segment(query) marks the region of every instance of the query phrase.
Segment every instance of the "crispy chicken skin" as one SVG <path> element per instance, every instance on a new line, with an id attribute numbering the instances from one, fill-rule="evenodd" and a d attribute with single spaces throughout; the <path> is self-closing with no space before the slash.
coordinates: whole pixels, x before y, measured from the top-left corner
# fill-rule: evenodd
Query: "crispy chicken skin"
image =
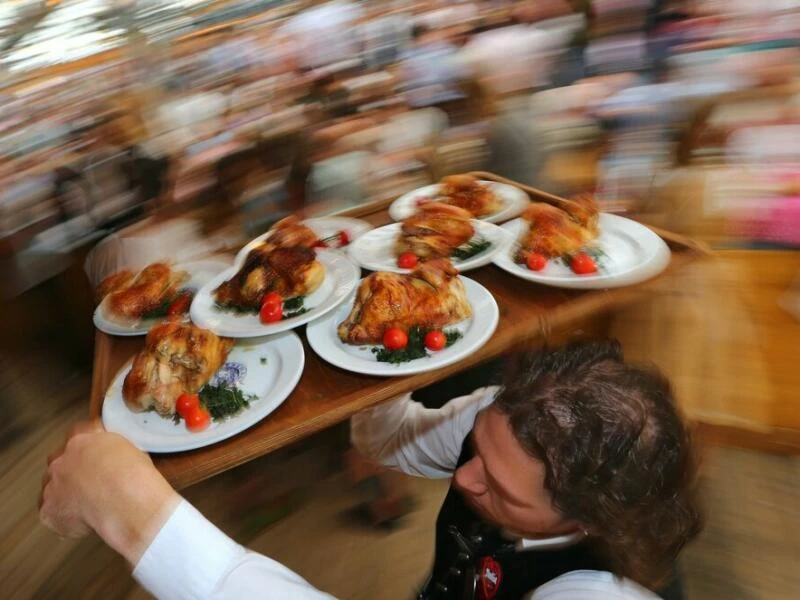
<path id="1" fill-rule="evenodd" d="M 195 393 L 206 383 L 225 361 L 233 345 L 233 340 L 219 337 L 207 330 L 188 324 L 166 322 L 151 329 L 146 338 L 145 348 L 134 357 L 133 366 L 123 382 L 123 397 L 127 407 L 136 413 L 153 408 L 161 415 L 167 416 L 175 413 L 175 406 L 178 396 L 183 392 Z"/>
<path id="2" fill-rule="evenodd" d="M 277 248 L 270 250 L 265 246 L 259 246 L 248 254 L 242 267 L 231 279 L 221 284 L 215 291 L 216 302 L 224 306 L 233 306 L 258 310 L 265 294 L 271 291 L 277 292 L 285 299 L 309 294 L 318 288 L 324 278 L 324 269 L 317 259 L 314 251 L 304 246 Z"/>
<path id="3" fill-rule="evenodd" d="M 299 222 L 296 217 L 290 216 L 278 222 L 271 231 L 271 235 L 262 243 L 249 252 L 243 265 L 233 277 L 219 286 L 215 291 L 216 301 L 221 305 L 258 310 L 265 294 L 274 290 L 286 298 L 310 294 L 320 286 L 324 278 L 324 269 L 312 248 L 318 239 L 313 231 Z"/>
<path id="4" fill-rule="evenodd" d="M 313 248 L 318 241 L 318 237 L 314 231 L 300 222 L 297 217 L 290 215 L 274 224 L 270 231 L 270 235 L 264 241 L 262 245 L 267 246 L 271 250 L 277 248 L 284 247 L 303 246 L 309 248 Z"/>
<path id="5" fill-rule="evenodd" d="M 146 313 L 156 308 L 165 300 L 174 297 L 183 283 L 188 279 L 188 273 L 181 271 L 175 271 L 166 263 L 153 263 L 145 268 L 123 286 L 119 286 L 116 290 L 108 294 L 108 306 L 110 311 L 117 316 L 131 318 L 140 318 Z M 101 284 L 106 283 L 108 279 Z"/>
<path id="6" fill-rule="evenodd" d="M 501 201 L 493 191 L 473 177 L 468 175 L 453 175 L 442 178 L 440 185 L 440 197 L 436 200 L 468 210 L 472 216 L 477 218 L 497 212 L 502 208 Z"/>
<path id="7" fill-rule="evenodd" d="M 523 219 L 530 225 L 520 239 L 520 245 L 515 258 L 518 263 L 525 263 L 529 254 L 536 253 L 541 254 L 549 258 L 569 255 L 578 251 L 588 242 L 592 241 L 598 235 L 598 211 L 592 196 L 585 196 L 575 200 L 579 206 L 569 208 L 569 212 L 545 203 L 532 203 L 523 214 Z"/>
<path id="8" fill-rule="evenodd" d="M 129 269 L 125 269 L 121 271 L 110 275 L 101 281 L 96 290 L 96 298 L 98 302 L 102 301 L 108 294 L 122 289 L 128 286 L 135 276 L 134 272 Z"/>
<path id="9" fill-rule="evenodd" d="M 374 344 L 381 343 L 385 330 L 395 327 L 407 330 L 415 326 L 431 328 L 441 328 L 468 318 L 472 316 L 472 309 L 467 299 L 465 290 L 456 270 L 447 259 L 436 259 L 422 264 L 410 274 L 400 274 L 384 272 L 377 272 L 365 278 L 360 284 L 353 307 L 349 315 L 338 327 L 338 335 L 344 343 L 355 345 Z"/>
<path id="10" fill-rule="evenodd" d="M 449 257 L 453 250 L 470 240 L 474 234 L 474 228 L 471 222 L 471 213 L 457 206 L 436 202 L 421 205 L 417 212 L 403 221 L 400 234 L 396 246 L 396 253 L 412 252 L 422 260 L 443 257 Z"/>

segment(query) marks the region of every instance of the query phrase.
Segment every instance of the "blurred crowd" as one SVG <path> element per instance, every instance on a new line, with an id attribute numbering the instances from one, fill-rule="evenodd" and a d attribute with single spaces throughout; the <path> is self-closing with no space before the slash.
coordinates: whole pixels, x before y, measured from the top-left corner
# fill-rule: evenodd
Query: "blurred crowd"
<path id="1" fill-rule="evenodd" d="M 206 240 L 224 223 L 234 222 L 241 238 L 255 235 L 289 212 L 323 214 L 394 196 L 452 173 L 485 170 L 558 193 L 595 192 L 607 210 L 636 212 L 679 230 L 724 238 L 791 245 L 800 244 L 800 10 L 794 0 L 614 0 L 350 1 L 280 3 L 256 15 L 163 40 L 133 35 L 125 51 L 74 67 L 46 70 L 6 84 L 0 104 L 0 265 L 17 279 L 4 293 L 18 294 L 59 269 L 45 259 L 88 247 L 138 221 L 199 211 Z"/>

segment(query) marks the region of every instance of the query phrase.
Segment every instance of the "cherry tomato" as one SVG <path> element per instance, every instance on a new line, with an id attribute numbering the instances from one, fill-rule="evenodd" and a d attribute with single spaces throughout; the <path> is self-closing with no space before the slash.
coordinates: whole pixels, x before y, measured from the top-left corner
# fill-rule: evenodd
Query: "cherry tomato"
<path id="1" fill-rule="evenodd" d="M 261 323 L 266 324 L 275 323 L 282 320 L 283 316 L 283 311 L 282 304 L 270 303 L 264 303 L 260 309 L 259 316 Z"/>
<path id="2" fill-rule="evenodd" d="M 327 244 L 322 240 L 317 239 L 313 244 L 312 247 L 315 248 L 326 248 Z"/>
<path id="3" fill-rule="evenodd" d="M 283 299 L 279 293 L 273 291 L 268 293 L 263 297 L 262 302 L 262 308 L 266 304 L 276 304 L 282 306 Z"/>
<path id="4" fill-rule="evenodd" d="M 193 432 L 199 432 L 205 430 L 210 424 L 210 420 L 211 420 L 209 412 L 203 407 L 198 405 L 198 406 L 188 412 L 186 416 L 184 417 L 187 429 Z"/>
<path id="5" fill-rule="evenodd" d="M 169 306 L 167 310 L 167 316 L 172 317 L 181 315 L 188 312 L 193 298 L 192 294 L 188 292 L 183 292 L 177 296 Z"/>
<path id="6" fill-rule="evenodd" d="M 193 410 L 200 405 L 199 397 L 197 394 L 183 393 L 178 398 L 176 402 L 176 410 L 179 415 L 184 418 Z"/>
<path id="7" fill-rule="evenodd" d="M 383 337 L 383 345 L 389 350 L 399 350 L 405 348 L 408 343 L 408 336 L 404 331 L 398 328 L 390 328 L 385 333 Z"/>
<path id="8" fill-rule="evenodd" d="M 527 266 L 530 270 L 537 271 L 541 271 L 546 267 L 547 263 L 547 259 L 544 255 L 536 253 L 532 253 L 528 255 L 526 262 Z"/>
<path id="9" fill-rule="evenodd" d="M 417 256 L 410 252 L 405 252 L 400 254 L 398 258 L 397 263 L 400 268 L 412 269 L 417 266 L 419 261 Z"/>
<path id="10" fill-rule="evenodd" d="M 425 347 L 432 351 L 438 351 L 443 349 L 446 345 L 446 337 L 442 331 L 436 330 L 432 330 L 427 333 L 424 339 Z"/>
<path id="11" fill-rule="evenodd" d="M 578 275 L 582 275 L 591 274 L 597 272 L 597 266 L 594 260 L 590 255 L 583 253 L 579 253 L 572 257 L 570 264 L 571 269 Z"/>
<path id="12" fill-rule="evenodd" d="M 347 231 L 343 230 L 338 233 L 338 240 L 341 246 L 345 246 L 349 244 L 351 240 L 349 235 Z"/>

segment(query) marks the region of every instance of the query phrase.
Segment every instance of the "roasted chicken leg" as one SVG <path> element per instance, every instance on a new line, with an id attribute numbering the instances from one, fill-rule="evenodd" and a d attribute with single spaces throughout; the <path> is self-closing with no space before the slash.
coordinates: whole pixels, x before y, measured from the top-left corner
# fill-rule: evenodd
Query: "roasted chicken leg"
<path id="1" fill-rule="evenodd" d="M 410 274 L 400 274 L 384 272 L 377 272 L 365 278 L 360 284 L 351 313 L 338 327 L 338 335 L 343 342 L 354 345 L 375 344 L 380 343 L 386 330 L 395 327 L 407 330 L 415 326 L 430 328 L 442 328 L 471 317 L 472 311 L 463 285 L 456 270 L 447 259 L 436 259 L 422 264 Z"/>
<path id="2" fill-rule="evenodd" d="M 174 271 L 167 263 L 154 263 L 144 268 L 139 274 L 131 278 L 123 272 L 117 275 L 113 275 L 100 284 L 99 289 L 117 288 L 108 294 L 108 308 L 114 314 L 122 317 L 133 318 L 140 318 L 147 313 L 155 309 L 165 301 L 175 297 L 180 287 L 188 278 L 188 274 L 183 271 Z"/>

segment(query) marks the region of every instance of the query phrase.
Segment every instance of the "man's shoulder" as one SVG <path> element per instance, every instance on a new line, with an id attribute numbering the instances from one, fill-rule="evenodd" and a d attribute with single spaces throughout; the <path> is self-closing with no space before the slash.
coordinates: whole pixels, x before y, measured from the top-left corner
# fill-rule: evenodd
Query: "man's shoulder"
<path id="1" fill-rule="evenodd" d="M 608 571 L 580 570 L 564 574 L 541 586 L 529 595 L 525 600 L 657 600 L 658 598 L 654 593 L 628 579 L 616 576 Z"/>

